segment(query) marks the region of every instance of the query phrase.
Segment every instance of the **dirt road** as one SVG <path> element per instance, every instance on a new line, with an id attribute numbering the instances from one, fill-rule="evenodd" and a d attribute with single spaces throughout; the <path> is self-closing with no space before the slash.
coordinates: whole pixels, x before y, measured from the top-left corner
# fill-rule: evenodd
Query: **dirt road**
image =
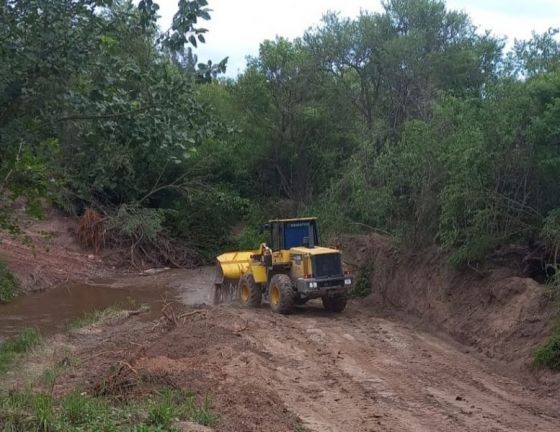
<path id="1" fill-rule="evenodd" d="M 102 388 L 104 396 L 123 398 L 144 397 L 164 385 L 194 391 L 201 398 L 209 397 L 222 420 L 215 430 L 232 432 L 253 431 L 315 431 L 319 432 L 412 431 L 560 431 L 560 395 L 543 385 L 526 385 L 506 375 L 507 365 L 494 362 L 464 346 L 426 333 L 396 319 L 384 318 L 364 302 L 353 300 L 343 314 L 335 315 L 325 312 L 319 302 L 311 302 L 288 316 L 273 314 L 266 305 L 258 309 L 243 309 L 234 305 L 188 306 L 176 303 L 168 317 L 153 321 L 153 315 L 119 318 L 80 330 L 54 336 L 43 352 L 38 352 L 22 367 L 28 380 L 32 370 L 39 377 L 48 362 L 71 364 L 57 380 L 53 393 L 61 396 L 77 388 L 95 394 Z M 201 289 L 210 286 L 210 268 L 159 275 L 141 280 L 179 288 L 179 299 L 204 299 Z M 124 376 L 115 376 L 115 370 L 123 371 Z"/>
<path id="2" fill-rule="evenodd" d="M 446 342 L 402 324 L 375 317 L 354 302 L 344 315 L 336 317 L 326 314 L 317 306 L 307 307 L 288 317 L 273 315 L 267 310 L 233 310 L 227 312 L 248 323 L 242 335 L 262 353 L 235 353 L 223 367 L 229 382 L 263 383 L 282 400 L 289 409 L 298 415 L 309 429 L 316 431 L 513 431 L 560 431 L 560 418 L 558 399 L 538 397 L 520 384 L 497 373 L 495 365 L 489 365 L 461 351 L 461 347 Z"/>

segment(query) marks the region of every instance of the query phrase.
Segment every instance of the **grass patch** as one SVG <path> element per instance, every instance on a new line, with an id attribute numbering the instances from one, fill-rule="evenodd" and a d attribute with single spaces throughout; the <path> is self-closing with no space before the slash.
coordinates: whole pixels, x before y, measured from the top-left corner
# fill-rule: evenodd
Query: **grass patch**
<path id="1" fill-rule="evenodd" d="M 534 356 L 534 364 L 539 367 L 545 367 L 553 370 L 560 371 L 560 321 L 554 328 L 552 334 L 546 343 L 535 351 Z"/>
<path id="2" fill-rule="evenodd" d="M 20 334 L 1 343 L 0 344 L 0 374 L 5 373 L 13 364 L 21 356 L 39 344 L 41 340 L 39 332 L 35 329 L 25 329 Z"/>
<path id="3" fill-rule="evenodd" d="M 0 261 L 0 303 L 6 303 L 10 301 L 15 297 L 17 289 L 17 283 L 15 278 L 9 270 L 4 262 Z"/>
<path id="4" fill-rule="evenodd" d="M 174 431 L 174 423 L 179 420 L 188 420 L 207 425 L 214 425 L 219 421 L 219 417 L 211 412 L 209 400 L 199 405 L 194 396 L 185 392 L 166 390 L 163 394 L 147 401 L 116 404 L 104 398 L 95 397 L 76 391 L 58 400 L 46 393 L 12 392 L 0 397 L 0 430 L 9 431 L 25 431 L 30 430 L 67 432 L 74 431 L 95 432 L 100 431 L 123 432 L 145 432 Z"/>
<path id="5" fill-rule="evenodd" d="M 118 313 L 121 310 L 113 306 L 104 309 L 86 313 L 81 317 L 77 319 L 69 324 L 69 330 L 75 330 L 86 327 L 93 324 L 106 320 Z"/>
<path id="6" fill-rule="evenodd" d="M 208 398 L 205 398 L 202 404 L 197 403 L 196 397 L 189 392 L 173 391 L 166 390 L 159 399 L 152 401 L 148 414 L 148 423 L 154 426 L 159 426 L 167 429 L 175 419 L 189 420 L 202 425 L 209 426 L 215 425 L 219 421 L 219 417 L 212 412 L 211 408 L 211 404 Z"/>

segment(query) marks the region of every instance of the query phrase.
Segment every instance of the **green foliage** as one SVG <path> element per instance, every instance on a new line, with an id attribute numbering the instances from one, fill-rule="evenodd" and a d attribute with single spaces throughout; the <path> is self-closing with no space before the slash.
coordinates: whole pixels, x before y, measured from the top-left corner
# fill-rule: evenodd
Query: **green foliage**
<path id="1" fill-rule="evenodd" d="M 2 10 L 0 84 L 0 226 L 10 226 L 10 204 L 19 196 L 26 196 L 27 208 L 38 217 L 46 199 L 77 213 L 87 205 L 105 214 L 110 237 L 161 260 L 170 243 L 195 250 L 204 262 L 226 247 L 254 247 L 262 240 L 257 227 L 270 216 L 285 217 L 314 213 L 321 217 L 323 237 L 339 231 L 360 232 L 373 228 L 385 231 L 409 245 L 439 244 L 449 250 L 454 264 L 479 261 L 502 244 L 532 242 L 541 237 L 553 255 L 557 250 L 552 212 L 560 207 L 560 125 L 560 49 L 555 28 L 525 41 L 516 41 L 511 52 L 504 53 L 505 41 L 477 31 L 467 14 L 449 9 L 441 0 L 392 0 L 383 2 L 383 10 L 347 19 L 328 12 L 321 23 L 293 41 L 282 37 L 262 42 L 257 56 L 249 59 L 247 69 L 235 80 L 217 79 L 227 61 L 199 63 L 195 51 L 207 34 L 201 23 L 211 18 L 207 0 L 180 1 L 170 29 L 162 32 L 157 25 L 158 4 L 152 0 L 132 1 L 79 0 L 44 6 L 44 0 L 3 3 Z M 242 235 L 232 235 L 243 221 Z"/>
<path id="2" fill-rule="evenodd" d="M 551 336 L 545 344 L 534 352 L 534 362 L 537 367 L 546 367 L 560 372 L 560 325 L 556 325 Z"/>
<path id="3" fill-rule="evenodd" d="M 170 233 L 195 249 L 207 260 L 212 260 L 218 250 L 224 247 L 228 243 L 231 227 L 241 216 L 246 211 L 247 201 L 239 197 L 237 193 L 226 190 L 215 190 L 207 190 L 193 191 L 188 198 L 176 201 L 173 205 L 173 210 L 166 215 L 165 223 Z"/>
<path id="4" fill-rule="evenodd" d="M 550 211 L 544 220 L 540 235 L 549 250 L 553 251 L 555 259 L 560 251 L 560 208 L 557 208 Z"/>
<path id="5" fill-rule="evenodd" d="M 211 19 L 206 0 L 180 1 L 170 31 L 161 32 L 156 24 L 159 5 L 151 0 L 136 3 L 129 1 L 80 0 L 46 5 L 44 0 L 32 0 L 27 2 L 6 2 L 1 7 L 2 25 L 0 29 L 2 63 L 0 69 L 0 224 L 10 225 L 9 205 L 20 196 L 25 197 L 29 212 L 39 217 L 44 198 L 54 198 L 68 210 L 79 212 L 85 205 L 100 209 L 109 215 L 115 229 L 121 234 L 137 240 L 139 233 L 151 240 L 162 230 L 164 208 L 177 200 L 187 200 L 194 184 L 210 190 L 220 189 L 210 177 L 214 167 L 205 165 L 196 155 L 199 148 L 206 149 L 222 129 L 199 100 L 198 91 L 201 82 L 209 82 L 225 69 L 225 61 L 197 65 L 192 49 L 204 41 L 206 30 L 200 26 L 201 21 Z"/>
<path id="6" fill-rule="evenodd" d="M 143 237 L 153 241 L 162 230 L 162 226 L 164 218 L 163 210 L 159 209 L 145 208 L 134 205 L 130 205 L 122 204 L 114 215 L 110 217 L 107 224 L 109 230 L 129 238 L 139 239 Z"/>
<path id="7" fill-rule="evenodd" d="M 176 430 L 172 424 L 179 420 L 189 420 L 205 425 L 212 426 L 217 424 L 219 417 L 211 412 L 210 404 L 206 398 L 202 404 L 198 404 L 193 396 L 183 392 L 165 390 L 159 398 L 142 402 L 138 401 L 121 404 L 116 404 L 105 399 L 94 397 L 83 392 L 75 391 L 60 399 L 56 399 L 49 395 L 42 393 L 22 392 L 14 391 L 0 396 L 0 426 L 6 431 L 24 431 L 31 430 L 69 432 L 77 430 L 91 432 L 103 431 L 126 432 L 159 432 Z"/>
<path id="8" fill-rule="evenodd" d="M 354 283 L 352 289 L 349 293 L 351 297 L 367 297 L 371 292 L 370 271 L 364 267 L 357 272 L 357 276 L 354 280 Z"/>
<path id="9" fill-rule="evenodd" d="M 76 427 L 86 427 L 89 429 L 100 428 L 97 430 L 105 430 L 112 422 L 110 421 L 111 413 L 110 405 L 104 400 L 90 396 L 86 394 L 75 391 L 64 397 L 61 403 L 62 409 L 61 418 L 69 425 Z"/>
<path id="10" fill-rule="evenodd" d="M 205 398 L 202 404 L 198 404 L 195 396 L 187 392 L 173 391 L 167 390 L 156 400 L 151 402 L 148 412 L 148 424 L 160 427 L 165 430 L 169 429 L 173 422 L 178 418 L 187 419 L 196 423 L 207 426 L 213 426 L 219 421 L 219 417 L 211 412 L 211 404 L 208 398 Z"/>
<path id="11" fill-rule="evenodd" d="M 40 343 L 41 339 L 40 335 L 36 329 L 26 329 L 16 336 L 0 343 L 0 375 L 6 372 L 13 365 L 15 361 Z"/>
<path id="12" fill-rule="evenodd" d="M 0 303 L 7 303 L 15 297 L 17 289 L 17 283 L 15 278 L 9 270 L 4 262 L 0 261 Z"/>

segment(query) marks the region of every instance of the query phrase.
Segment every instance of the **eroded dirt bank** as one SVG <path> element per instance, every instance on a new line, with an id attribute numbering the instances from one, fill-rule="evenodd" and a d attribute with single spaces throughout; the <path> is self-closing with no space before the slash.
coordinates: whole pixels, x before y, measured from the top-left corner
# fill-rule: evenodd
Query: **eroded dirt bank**
<path id="1" fill-rule="evenodd" d="M 114 268 L 103 261 L 94 251 L 83 248 L 78 242 L 77 235 L 79 221 L 77 217 L 68 216 L 55 209 L 49 209 L 43 220 L 34 220 L 22 215 L 19 225 L 21 233 L 15 236 L 0 229 L 0 260 L 6 262 L 10 270 L 15 276 L 18 282 L 20 290 L 24 293 L 43 290 L 52 286 L 71 281 L 80 281 L 88 278 L 106 276 L 115 273 Z"/>
<path id="2" fill-rule="evenodd" d="M 532 373 L 541 380 L 559 384 L 559 376 L 532 370 L 532 351 L 549 337 L 556 309 L 545 301 L 543 286 L 531 279 L 521 276 L 518 270 L 501 266 L 484 269 L 463 268 L 457 269 L 450 265 L 446 254 L 436 248 L 414 251 L 400 251 L 388 237 L 374 234 L 369 236 L 353 236 L 342 239 L 347 258 L 357 267 L 369 269 L 372 294 L 367 301 L 371 307 L 420 326 L 430 331 L 448 335 L 488 357 L 503 361 L 509 370 L 525 373 Z"/>
<path id="3" fill-rule="evenodd" d="M 68 334 L 55 336 L 44 350 L 27 361 L 25 378 L 10 375 L 6 382 L 11 386 L 25 386 L 34 374 L 40 376 L 46 364 L 67 365 L 54 386 L 55 395 L 61 396 L 76 388 L 118 399 L 142 397 L 165 386 L 193 390 L 202 398 L 209 396 L 222 419 L 216 431 L 283 431 L 308 430 L 320 432 L 337 431 L 555 431 L 560 430 L 559 395 L 539 388 L 530 388 L 501 373 L 502 365 L 467 352 L 464 346 L 445 341 L 393 320 L 380 318 L 362 304 L 353 301 L 345 313 L 339 316 L 328 314 L 317 304 L 311 304 L 289 316 L 274 315 L 265 307 L 256 310 L 242 309 L 228 305 L 193 309 L 175 306 L 176 326 L 167 319 L 147 322 L 137 317 L 113 321 Z"/>

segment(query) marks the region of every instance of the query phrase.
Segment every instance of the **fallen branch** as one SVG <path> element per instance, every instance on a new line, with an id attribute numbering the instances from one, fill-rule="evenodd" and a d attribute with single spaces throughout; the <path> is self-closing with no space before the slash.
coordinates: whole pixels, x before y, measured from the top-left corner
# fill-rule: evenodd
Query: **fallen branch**
<path id="1" fill-rule="evenodd" d="M 184 321 L 187 318 L 191 317 L 195 315 L 200 314 L 206 315 L 208 311 L 204 310 L 197 310 L 192 312 L 180 314 L 178 317 L 180 319 Z"/>

